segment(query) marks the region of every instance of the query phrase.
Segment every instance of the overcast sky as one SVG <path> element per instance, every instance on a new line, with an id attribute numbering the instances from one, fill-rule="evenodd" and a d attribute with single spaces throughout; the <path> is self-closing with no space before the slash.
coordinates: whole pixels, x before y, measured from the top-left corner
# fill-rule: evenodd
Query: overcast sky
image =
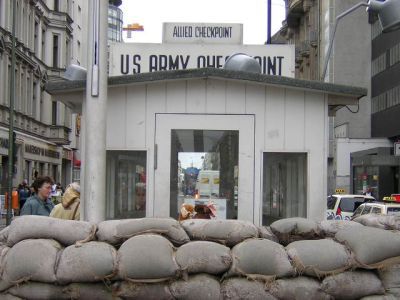
<path id="1" fill-rule="evenodd" d="M 124 34 L 124 42 L 162 43 L 162 23 L 167 22 L 215 23 L 238 23 L 243 24 L 243 44 L 264 44 L 267 38 L 267 0 L 203 0 L 199 1 L 187 0 L 123 0 L 121 7 L 123 12 L 124 26 L 133 23 L 138 23 L 144 26 L 144 32 L 132 32 L 132 39 L 127 39 Z M 272 34 L 276 32 L 281 26 L 282 21 L 285 17 L 284 0 L 272 0 Z"/>

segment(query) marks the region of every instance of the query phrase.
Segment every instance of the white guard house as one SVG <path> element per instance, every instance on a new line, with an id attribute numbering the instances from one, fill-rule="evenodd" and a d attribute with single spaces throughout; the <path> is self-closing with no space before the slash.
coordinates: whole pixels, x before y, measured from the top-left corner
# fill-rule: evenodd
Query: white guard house
<path id="1" fill-rule="evenodd" d="M 367 93 L 367 89 L 290 78 L 221 69 L 206 68 L 145 73 L 112 77 L 108 81 L 108 99 L 106 145 L 107 174 L 104 180 L 107 192 L 106 219 L 159 216 L 177 218 L 182 203 L 200 204 L 212 200 L 218 207 L 218 218 L 247 220 L 259 224 L 269 224 L 277 219 L 298 216 L 322 220 L 325 216 L 327 184 L 328 115 L 332 115 L 339 106 L 354 105 Z M 61 81 L 48 84 L 47 91 L 79 113 L 85 98 L 86 81 Z"/>

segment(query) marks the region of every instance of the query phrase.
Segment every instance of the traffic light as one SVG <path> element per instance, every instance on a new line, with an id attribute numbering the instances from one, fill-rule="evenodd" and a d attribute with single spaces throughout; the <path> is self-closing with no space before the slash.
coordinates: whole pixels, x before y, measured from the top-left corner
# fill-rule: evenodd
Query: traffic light
<path id="1" fill-rule="evenodd" d="M 17 133 L 13 132 L 13 137 L 12 141 L 13 145 L 13 159 L 14 165 L 17 161 L 18 157 L 17 149 L 16 138 L 16 134 Z"/>

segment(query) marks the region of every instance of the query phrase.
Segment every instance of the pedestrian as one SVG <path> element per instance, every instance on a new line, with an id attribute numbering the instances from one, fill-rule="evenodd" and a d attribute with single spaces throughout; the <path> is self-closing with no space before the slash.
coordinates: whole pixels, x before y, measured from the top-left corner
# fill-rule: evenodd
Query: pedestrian
<path id="1" fill-rule="evenodd" d="M 37 215 L 48 216 L 54 207 L 54 205 L 50 199 L 51 187 L 53 183 L 52 179 L 47 176 L 40 176 L 33 182 L 32 186 L 34 190 L 34 194 L 27 199 L 21 211 L 20 215 Z"/>
<path id="2" fill-rule="evenodd" d="M 57 204 L 54 208 L 50 214 L 50 217 L 58 218 L 62 219 L 71 220 L 80 220 L 80 186 L 78 182 L 74 182 L 68 185 L 61 199 L 61 203 Z"/>
<path id="3" fill-rule="evenodd" d="M 19 203 L 20 211 L 24 205 L 26 201 L 31 195 L 31 194 L 30 190 L 28 186 L 28 182 L 25 178 L 22 183 L 18 186 Z"/>

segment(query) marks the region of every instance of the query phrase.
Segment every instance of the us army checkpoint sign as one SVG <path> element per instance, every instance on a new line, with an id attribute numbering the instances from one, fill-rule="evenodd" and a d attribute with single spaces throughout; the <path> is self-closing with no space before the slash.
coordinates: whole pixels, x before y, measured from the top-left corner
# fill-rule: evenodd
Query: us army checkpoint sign
<path id="1" fill-rule="evenodd" d="M 242 45 L 220 44 L 160 44 L 130 43 L 110 43 L 109 76 L 130 75 L 140 73 L 167 70 L 177 70 L 209 67 L 222 68 L 227 58 L 234 53 L 243 53 L 252 56 L 260 63 L 262 72 L 264 74 L 294 77 L 295 71 L 295 56 L 294 45 Z"/>

